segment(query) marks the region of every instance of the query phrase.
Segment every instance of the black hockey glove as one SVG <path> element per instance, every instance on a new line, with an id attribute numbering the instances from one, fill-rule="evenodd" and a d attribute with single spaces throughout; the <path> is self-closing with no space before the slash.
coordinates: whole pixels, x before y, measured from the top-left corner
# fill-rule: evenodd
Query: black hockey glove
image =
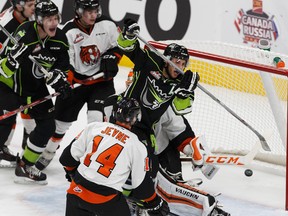
<path id="1" fill-rule="evenodd" d="M 167 202 L 157 195 L 156 198 L 149 202 L 145 202 L 143 208 L 147 210 L 148 214 L 151 216 L 165 216 L 169 214 L 170 210 Z"/>
<path id="2" fill-rule="evenodd" d="M 69 183 L 70 182 L 73 180 L 73 179 L 75 175 L 75 173 L 77 169 L 77 166 L 75 169 L 71 170 L 69 170 L 64 167 L 65 172 L 66 174 L 65 173 L 65 177 Z"/>
<path id="3" fill-rule="evenodd" d="M 59 97 L 63 99 L 67 98 L 67 97 L 71 96 L 72 92 L 72 90 L 66 78 L 65 73 L 58 69 L 53 69 L 55 70 L 49 71 L 50 76 L 48 77 L 46 77 L 46 84 L 52 87 L 55 91 L 60 93 Z"/>
<path id="4" fill-rule="evenodd" d="M 122 34 L 125 39 L 130 40 L 135 40 L 137 36 L 136 37 L 135 33 L 140 31 L 140 28 L 137 22 L 129 18 L 124 20 L 124 24 Z"/>
<path id="5" fill-rule="evenodd" d="M 20 43 L 13 46 L 10 51 L 7 55 L 7 59 L 6 66 L 12 71 L 14 71 L 18 69 L 20 64 L 23 62 L 24 57 L 28 50 L 27 49 L 28 47 L 22 43 Z"/>
<path id="6" fill-rule="evenodd" d="M 197 84 L 200 79 L 200 77 L 198 73 L 196 72 L 192 72 L 191 70 L 187 70 L 184 74 L 180 83 L 176 89 L 175 92 L 176 96 L 182 99 L 184 99 L 190 96 L 196 88 L 197 86 Z"/>
<path id="7" fill-rule="evenodd" d="M 103 54 L 101 58 L 100 69 L 100 71 L 103 71 L 104 75 L 104 79 L 107 80 L 112 77 L 114 77 L 116 76 L 118 71 L 118 67 L 119 57 L 117 56 L 112 52 L 107 52 Z"/>

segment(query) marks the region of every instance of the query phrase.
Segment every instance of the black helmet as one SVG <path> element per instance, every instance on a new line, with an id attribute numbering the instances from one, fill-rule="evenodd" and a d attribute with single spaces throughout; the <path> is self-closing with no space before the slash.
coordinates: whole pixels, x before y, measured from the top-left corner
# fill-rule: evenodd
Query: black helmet
<path id="1" fill-rule="evenodd" d="M 97 9 L 97 17 L 100 17 L 102 15 L 102 11 L 101 7 L 99 3 L 99 0 L 75 0 L 75 2 L 74 6 L 76 15 L 80 18 L 81 17 L 82 17 L 84 10 L 95 9 Z"/>
<path id="2" fill-rule="evenodd" d="M 119 122 L 133 125 L 136 121 L 136 120 L 140 121 L 141 115 L 141 109 L 139 104 L 136 99 L 123 97 L 124 98 L 121 98 L 113 108 L 113 116 L 117 122 L 118 120 Z"/>
<path id="3" fill-rule="evenodd" d="M 43 18 L 46 17 L 56 15 L 60 16 L 59 17 L 59 24 L 61 21 L 61 16 L 57 6 L 50 0 L 43 0 L 41 1 L 37 1 L 35 8 L 35 18 L 37 22 L 37 23 L 42 24 Z"/>
<path id="4" fill-rule="evenodd" d="M 189 54 L 187 48 L 184 47 L 184 46 L 176 44 L 177 43 L 171 43 L 165 48 L 164 52 L 164 56 L 167 56 L 170 60 L 172 57 L 175 58 L 181 59 L 186 61 L 186 65 L 187 65 L 189 58 Z"/>
<path id="5" fill-rule="evenodd" d="M 25 3 L 33 0 L 10 0 L 11 5 L 15 8 L 17 4 L 22 5 L 20 6 L 24 7 Z"/>

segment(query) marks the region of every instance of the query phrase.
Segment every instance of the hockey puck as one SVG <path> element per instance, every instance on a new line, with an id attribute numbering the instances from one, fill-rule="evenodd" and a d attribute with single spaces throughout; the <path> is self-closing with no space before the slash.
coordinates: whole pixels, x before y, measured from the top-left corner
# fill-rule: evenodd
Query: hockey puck
<path id="1" fill-rule="evenodd" d="M 244 172 L 247 177 L 251 177 L 253 175 L 253 171 L 250 169 L 246 169 L 245 172 Z"/>

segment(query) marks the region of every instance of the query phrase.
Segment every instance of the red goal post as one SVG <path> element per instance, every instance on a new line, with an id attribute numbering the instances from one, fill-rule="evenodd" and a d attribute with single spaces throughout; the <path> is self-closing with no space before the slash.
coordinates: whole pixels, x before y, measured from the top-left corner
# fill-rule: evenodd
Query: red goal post
<path id="1" fill-rule="evenodd" d="M 190 57 L 188 69 L 196 71 L 200 74 L 200 83 L 221 101 L 236 113 L 244 120 L 263 135 L 271 149 L 271 152 L 260 150 L 255 159 L 255 163 L 259 162 L 264 169 L 268 169 L 281 175 L 285 175 L 288 170 L 286 167 L 287 159 L 287 131 L 288 127 L 287 122 L 288 111 L 287 107 L 288 77 L 288 56 L 283 54 L 266 51 L 255 48 L 224 43 L 220 42 L 202 41 L 150 41 L 149 43 L 162 52 L 167 45 L 173 42 L 183 45 L 188 48 Z M 236 119 L 218 104 L 198 89 L 197 90 L 192 113 L 187 117 L 193 129 L 197 135 L 205 134 L 208 145 L 213 153 L 245 155 L 251 150 L 257 141 L 257 137 L 238 120 Z M 279 57 L 286 63 L 286 67 L 282 68 L 277 68 L 273 61 L 275 57 Z M 288 194 L 288 181 L 286 177 L 286 194 Z M 288 209 L 288 205 L 286 200 L 286 210 Z"/>

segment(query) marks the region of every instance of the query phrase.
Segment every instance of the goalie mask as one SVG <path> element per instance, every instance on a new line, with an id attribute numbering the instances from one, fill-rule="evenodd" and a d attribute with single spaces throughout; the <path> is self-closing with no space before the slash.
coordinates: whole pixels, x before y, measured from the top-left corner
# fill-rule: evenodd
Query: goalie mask
<path id="1" fill-rule="evenodd" d="M 164 56 L 165 56 L 171 60 L 171 58 L 175 58 L 185 60 L 186 62 L 186 66 L 185 66 L 186 68 L 188 64 L 189 56 L 188 51 L 184 46 L 176 44 L 177 43 L 172 43 L 167 46 L 164 51 Z"/>
<path id="2" fill-rule="evenodd" d="M 75 11 L 77 18 L 81 18 L 82 17 L 85 10 L 97 10 L 97 18 L 99 18 L 102 14 L 102 9 L 99 3 L 99 0 L 75 0 L 75 4 L 74 5 Z"/>
<path id="3" fill-rule="evenodd" d="M 112 114 L 115 120 L 121 123 L 129 124 L 131 125 L 135 124 L 136 121 L 140 121 L 141 117 L 141 109 L 139 104 L 138 101 L 132 98 L 127 98 L 123 97 L 120 101 L 116 102 L 118 103 L 114 106 Z"/>
<path id="4" fill-rule="evenodd" d="M 46 0 L 42 1 L 37 1 L 35 8 L 35 18 L 38 24 L 42 25 L 43 23 L 43 18 L 46 17 L 52 16 L 54 15 L 58 15 L 59 23 L 61 22 L 61 15 L 59 11 L 57 6 L 50 0 Z"/>

